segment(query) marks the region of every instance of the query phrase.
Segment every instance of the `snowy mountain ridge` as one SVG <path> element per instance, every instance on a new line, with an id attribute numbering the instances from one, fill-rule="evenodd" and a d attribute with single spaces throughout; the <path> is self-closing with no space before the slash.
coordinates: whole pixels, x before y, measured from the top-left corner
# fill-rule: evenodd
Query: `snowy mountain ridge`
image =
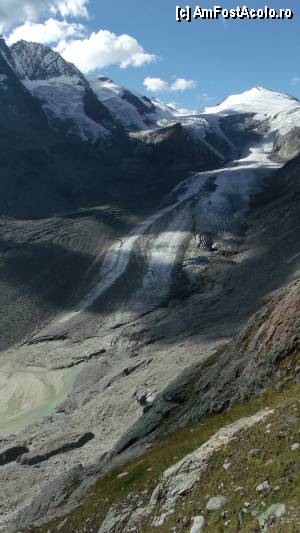
<path id="1" fill-rule="evenodd" d="M 218 141 L 234 149 L 234 143 L 220 125 L 224 118 L 250 116 L 259 127 L 271 134 L 280 157 L 288 152 L 292 155 L 297 152 L 300 141 L 300 102 L 293 97 L 260 87 L 256 87 L 238 94 L 231 95 L 216 106 L 207 107 L 197 114 L 183 116 L 174 108 L 155 99 L 144 96 L 119 85 L 107 77 L 85 77 L 76 66 L 66 61 L 59 53 L 44 45 L 32 42 L 20 41 L 8 48 L 3 37 L 0 42 L 0 49 L 6 61 L 15 72 L 23 84 L 37 100 L 41 102 L 50 124 L 56 130 L 63 128 L 69 134 L 78 136 L 82 141 L 94 144 L 112 142 L 113 134 L 117 125 L 137 138 L 144 139 L 164 128 L 172 128 L 176 123 L 180 125 L 191 143 L 202 143 L 219 158 L 223 158 Z M 290 135 L 292 135 L 294 149 L 290 151 Z"/>
<path id="2" fill-rule="evenodd" d="M 107 78 L 101 77 L 97 79 L 84 76 L 76 66 L 66 61 L 59 53 L 44 45 L 37 43 L 22 40 L 14 44 L 9 48 L 5 45 L 8 53 L 12 59 L 13 67 L 19 78 L 30 92 L 37 98 L 42 101 L 45 110 L 51 120 L 55 117 L 59 120 L 71 120 L 74 126 L 69 129 L 70 133 L 77 134 L 85 141 L 95 142 L 100 138 L 107 137 L 107 129 L 100 124 L 95 123 L 85 112 L 84 97 L 86 92 L 94 92 L 100 103 L 105 106 L 114 119 L 118 121 L 125 129 L 144 129 L 154 125 L 158 120 L 176 115 L 176 110 L 119 86 Z"/>
<path id="3" fill-rule="evenodd" d="M 250 115 L 276 137 L 276 135 L 285 136 L 300 127 L 300 103 L 296 98 L 258 86 L 239 94 L 231 95 L 216 106 L 208 107 L 198 114 L 184 117 L 174 108 L 155 99 L 144 96 L 119 85 L 107 77 L 85 77 L 76 66 L 66 61 L 59 53 L 44 45 L 32 42 L 20 41 L 8 47 L 2 37 L 0 43 L 0 48 L 6 60 L 15 71 L 22 82 L 35 98 L 40 100 L 51 123 L 55 125 L 55 120 L 58 125 L 62 122 L 67 125 L 67 132 L 78 135 L 83 141 L 94 143 L 98 140 L 109 139 L 111 130 L 115 126 L 109 124 L 109 118 L 104 124 L 86 111 L 86 101 L 87 95 L 97 100 L 107 111 L 109 117 L 128 131 L 142 132 L 169 126 L 179 123 L 188 134 L 192 142 L 205 141 L 207 133 L 225 137 L 220 127 L 220 120 L 231 115 Z"/>

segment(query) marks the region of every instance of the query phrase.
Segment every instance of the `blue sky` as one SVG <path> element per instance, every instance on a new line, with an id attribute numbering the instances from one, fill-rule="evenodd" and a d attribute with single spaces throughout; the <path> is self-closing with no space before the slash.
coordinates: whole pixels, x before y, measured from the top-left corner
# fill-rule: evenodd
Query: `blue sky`
<path id="1" fill-rule="evenodd" d="M 175 19 L 175 7 L 180 0 L 153 0 L 149 2 L 138 0 L 112 0 L 106 3 L 95 0 L 40 0 L 38 5 L 36 0 L 22 1 L 22 10 L 27 2 L 31 7 L 30 16 L 18 13 L 15 18 L 5 19 L 4 34 L 8 36 L 15 28 L 22 27 L 30 20 L 34 24 L 43 24 L 50 18 L 71 25 L 81 24 L 82 35 L 78 39 L 88 38 L 91 33 L 105 30 L 118 36 L 126 34 L 137 41 L 137 45 L 152 58 L 137 66 L 130 64 L 125 68 L 121 68 L 120 63 L 116 62 L 94 70 L 93 74 L 98 73 L 109 76 L 117 82 L 137 91 L 157 97 L 166 102 L 175 102 L 180 107 L 199 109 L 205 105 L 214 104 L 228 95 L 258 85 L 300 96 L 300 11 L 299 2 L 295 0 L 253 1 L 245 2 L 249 8 L 260 8 L 267 4 L 272 8 L 291 8 L 294 12 L 294 19 L 282 21 L 212 21 L 198 20 L 191 23 L 177 23 Z M 149 78 L 159 78 L 165 82 L 164 91 L 148 92 L 144 84 L 144 79 Z M 65 51 L 66 58 L 76 61 L 81 54 L 79 47 L 73 55 L 66 49 L 68 45 L 54 42 L 49 45 Z M 184 90 L 169 90 L 178 77 L 190 82 Z M 78 16 L 72 16 L 71 5 L 81 3 L 89 14 L 88 18 L 81 12 L 72 11 Z M 236 7 L 238 2 L 225 0 L 216 4 L 226 8 Z M 10 2 L 16 4 L 19 0 L 0 0 L 0 26 L 4 8 L 1 3 L 5 2 L 6 7 Z M 214 2 L 202 2 L 200 7 L 212 7 Z M 197 2 L 190 2 L 190 6 L 195 6 Z M 41 5 L 46 6 L 44 10 L 39 9 Z"/>
<path id="2" fill-rule="evenodd" d="M 101 19 L 101 24 L 115 32 L 127 32 L 136 37 L 146 50 L 162 58 L 155 63 L 138 69 L 129 69 L 122 71 L 114 67 L 107 70 L 108 75 L 139 90 L 143 90 L 142 81 L 145 73 L 150 76 L 156 76 L 170 80 L 174 75 L 198 81 L 197 88 L 181 93 L 171 95 L 180 105 L 197 108 L 207 104 L 201 94 L 207 93 L 213 103 L 234 92 L 239 92 L 256 85 L 262 85 L 272 89 L 288 92 L 300 97 L 300 83 L 291 86 L 293 78 L 300 77 L 300 14 L 299 1 L 270 1 L 270 7 L 289 7 L 295 11 L 294 20 L 278 21 L 231 21 L 224 23 L 220 21 L 195 21 L 191 23 L 177 23 L 174 16 L 175 8 L 180 3 L 172 0 L 152 0 L 148 2 L 114 0 L 100 10 L 96 6 L 100 4 L 95 0 L 91 5 L 91 10 L 94 14 L 93 26 L 97 27 L 98 15 Z M 248 2 L 249 7 L 262 6 L 265 2 Z M 220 2 L 224 7 L 237 5 L 233 2 Z M 214 2 L 207 2 L 201 6 L 211 6 Z M 165 98 L 170 95 L 159 95 Z"/>

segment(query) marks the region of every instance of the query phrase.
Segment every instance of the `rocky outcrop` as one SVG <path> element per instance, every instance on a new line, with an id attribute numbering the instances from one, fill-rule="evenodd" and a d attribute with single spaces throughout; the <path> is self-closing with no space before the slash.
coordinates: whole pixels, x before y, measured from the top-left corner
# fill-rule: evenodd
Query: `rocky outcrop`
<path id="1" fill-rule="evenodd" d="M 280 162 L 285 161 L 291 160 L 299 154 L 300 146 L 300 128 L 293 128 L 293 129 L 287 133 L 283 135 L 279 135 L 276 139 L 274 146 L 274 158 Z"/>
<path id="2" fill-rule="evenodd" d="M 231 441 L 239 433 L 253 426 L 275 412 L 267 409 L 259 412 L 253 416 L 241 419 L 234 423 L 223 428 L 214 435 L 198 449 L 187 455 L 180 461 L 166 470 L 161 476 L 159 482 L 151 494 L 148 504 L 144 507 L 140 507 L 136 509 L 128 507 L 125 514 L 121 513 L 119 508 L 113 506 L 110 510 L 101 527 L 98 533 L 112 533 L 122 526 L 126 532 L 130 531 L 140 523 L 140 521 L 150 516 L 155 516 L 152 523 L 153 526 L 163 525 L 166 518 L 175 512 L 176 501 L 183 496 L 191 492 L 196 484 L 201 478 L 206 470 L 209 459 L 220 449 Z M 219 510 L 226 502 L 226 497 L 223 495 L 218 495 L 210 499 L 207 503 L 206 509 L 210 511 Z"/>
<path id="3" fill-rule="evenodd" d="M 95 436 L 91 433 L 75 434 L 70 433 L 65 435 L 59 435 L 51 441 L 46 443 L 44 447 L 25 453 L 18 458 L 18 462 L 22 465 L 26 465 L 31 466 L 42 462 L 47 460 L 53 456 L 63 453 L 65 453 L 71 450 L 82 447 Z"/>
<path id="4" fill-rule="evenodd" d="M 201 404 L 197 401 L 198 406 L 194 406 L 194 415 L 199 408 L 199 413 L 206 407 L 209 412 L 219 411 L 231 405 L 235 402 L 248 399 L 259 393 L 274 377 L 280 362 L 289 355 L 295 354 L 295 360 L 299 346 L 300 316 L 300 282 L 294 282 L 287 289 L 283 289 L 263 310 L 252 317 L 247 327 L 238 338 L 234 345 L 214 368 L 204 372 L 197 385 L 197 389 L 201 398 Z"/>

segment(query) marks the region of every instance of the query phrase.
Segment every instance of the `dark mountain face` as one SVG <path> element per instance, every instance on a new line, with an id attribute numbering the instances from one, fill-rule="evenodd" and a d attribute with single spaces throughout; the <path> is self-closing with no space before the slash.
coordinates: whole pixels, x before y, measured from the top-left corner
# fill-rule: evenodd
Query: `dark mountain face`
<path id="1" fill-rule="evenodd" d="M 145 99 L 146 104 L 145 102 L 144 104 L 143 99 L 137 97 L 132 93 L 129 91 L 125 90 L 122 96 L 123 99 L 131 104 L 135 106 L 142 115 L 146 115 L 155 112 L 155 107 L 151 101 L 150 99 Z"/>
<path id="2" fill-rule="evenodd" d="M 48 148 L 50 132 L 46 118 L 39 102 L 33 98 L 18 78 L 1 53 L 0 56 L 0 69 L 2 81 L 0 87 L 1 126 L 0 133 L 1 158 L 0 165 L 1 178 L 0 183 L 1 209 L 2 213 L 14 210 L 14 204 L 18 205 L 20 195 L 31 188 L 38 175 L 43 173 L 51 160 Z M 20 199 L 26 204 L 26 198 Z"/>
<path id="3" fill-rule="evenodd" d="M 15 62 L 17 72 L 20 79 L 37 80 L 46 80 L 50 78 L 55 78 L 63 75 L 71 77 L 76 77 L 86 86 L 88 85 L 86 80 L 78 68 L 64 60 L 60 55 L 47 46 L 38 43 L 25 41 L 21 40 L 10 47 L 10 52 Z"/>
<path id="4" fill-rule="evenodd" d="M 4 37 L 1 34 L 0 37 L 0 51 L 2 54 L 5 60 L 9 63 L 11 67 L 15 68 L 14 58 L 13 57 L 10 49 L 6 44 Z"/>
<path id="5" fill-rule="evenodd" d="M 123 132 L 123 128 L 113 119 L 108 111 L 95 96 L 78 70 L 78 83 L 83 83 L 83 104 L 87 115 L 93 123 L 107 129 L 108 137 L 92 146 L 76 136 L 68 133 L 68 124 L 66 120 L 53 124 L 45 112 L 40 99 L 34 97 L 24 85 L 18 75 L 18 69 L 14 70 L 15 57 L 20 68 L 21 59 L 27 58 L 24 64 L 28 66 L 28 76 L 39 75 L 45 77 L 54 73 L 58 76 L 62 65 L 71 76 L 77 69 L 67 64 L 54 53 L 53 61 L 47 63 L 48 70 L 41 65 L 39 70 L 37 56 L 32 64 L 26 54 L 27 47 L 22 43 L 12 48 L 13 56 L 1 39 L 0 70 L 1 79 L 0 88 L 0 109 L 1 115 L 0 146 L 2 155 L 0 165 L 1 178 L 0 183 L 0 214 L 21 217 L 46 216 L 51 213 L 72 208 L 91 201 L 92 197 L 100 198 L 101 184 L 101 173 L 107 166 L 111 174 L 110 166 L 115 167 L 125 147 L 128 143 Z M 44 48 L 38 45 L 35 49 L 39 53 Z M 50 49 L 46 49 L 47 54 L 43 58 L 48 56 Z"/>

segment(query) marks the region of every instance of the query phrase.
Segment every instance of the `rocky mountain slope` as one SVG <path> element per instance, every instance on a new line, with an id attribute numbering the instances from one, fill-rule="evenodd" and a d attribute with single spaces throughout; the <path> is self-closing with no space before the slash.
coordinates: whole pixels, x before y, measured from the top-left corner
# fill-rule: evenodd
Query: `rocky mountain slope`
<path id="1" fill-rule="evenodd" d="M 0 145 L 3 152 L 0 186 L 1 351 L 0 362 L 0 530 L 25 531 L 33 527 L 48 531 L 197 531 L 204 530 L 254 531 L 273 521 L 280 527 L 299 524 L 297 489 L 297 466 L 299 327 L 299 137 L 300 105 L 297 99 L 258 87 L 232 97 L 194 116 L 179 116 L 174 109 L 120 87 L 107 78 L 87 79 L 74 67 L 46 46 L 22 41 L 10 48 L 0 40 L 0 108 L 3 118 L 0 129 Z M 245 460 L 247 443 L 266 437 L 254 455 Z M 282 469 L 268 464 L 273 447 L 281 458 Z M 280 433 L 289 434 L 289 446 L 282 445 Z M 288 412 L 292 423 L 284 422 L 284 412 Z M 247 484 L 240 477 L 249 472 Z"/>

